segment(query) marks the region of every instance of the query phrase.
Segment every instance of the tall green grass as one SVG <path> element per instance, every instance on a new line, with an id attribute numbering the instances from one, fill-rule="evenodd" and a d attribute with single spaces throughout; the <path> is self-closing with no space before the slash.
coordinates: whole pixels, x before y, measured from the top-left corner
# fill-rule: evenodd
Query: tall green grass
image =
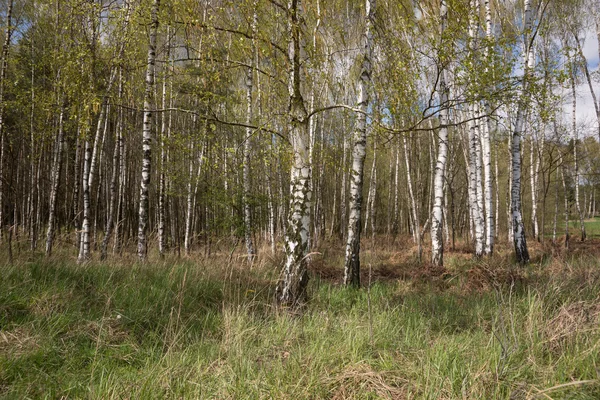
<path id="1" fill-rule="evenodd" d="M 476 263 L 455 258 L 446 274 L 437 276 L 406 275 L 402 278 L 376 282 L 367 290 L 344 289 L 334 282 L 312 280 L 309 304 L 300 312 L 276 309 L 271 302 L 277 270 L 268 262 L 251 270 L 246 266 L 227 266 L 227 260 L 218 258 L 195 262 L 170 261 L 153 264 L 89 264 L 81 267 L 67 260 L 25 262 L 1 268 L 0 293 L 0 398 L 162 399 L 166 398 L 233 399 L 377 399 L 519 399 L 523 398 L 600 399 L 598 379 L 600 364 L 600 262 L 590 256 L 519 268 L 500 261 Z"/>

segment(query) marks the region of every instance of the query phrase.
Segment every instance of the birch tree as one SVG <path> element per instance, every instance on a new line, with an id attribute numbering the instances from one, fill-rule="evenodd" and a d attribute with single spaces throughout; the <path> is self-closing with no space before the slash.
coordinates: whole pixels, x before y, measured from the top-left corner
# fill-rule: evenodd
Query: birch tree
<path id="1" fill-rule="evenodd" d="M 61 105 L 59 116 L 57 139 L 56 138 L 51 174 L 51 189 L 49 203 L 49 210 L 48 225 L 46 239 L 46 256 L 49 257 L 52 251 L 55 227 L 55 218 L 57 198 L 58 191 L 62 169 L 62 156 L 64 144 L 64 113 L 65 111 L 64 100 Z"/>
<path id="2" fill-rule="evenodd" d="M 492 130 L 491 117 L 491 107 L 490 102 L 487 98 L 484 103 L 485 119 L 485 123 L 483 129 L 483 133 L 481 140 L 483 167 L 484 191 L 486 220 L 485 231 L 486 232 L 484 253 L 489 255 L 493 252 L 495 236 L 495 225 L 493 197 L 491 166 L 491 134 Z M 486 23 L 485 27 L 486 37 L 485 53 L 486 69 L 486 79 L 489 72 L 488 66 L 491 61 L 492 52 L 492 48 L 494 40 L 492 29 L 492 16 L 490 4 L 490 0 L 484 0 L 485 10 L 485 19 Z"/>
<path id="3" fill-rule="evenodd" d="M 140 261 L 145 261 L 147 257 L 147 235 L 149 212 L 149 190 L 151 166 L 151 151 L 152 129 L 153 112 L 151 102 L 154 89 L 155 62 L 156 56 L 156 41 L 159 22 L 158 16 L 160 0 L 153 0 L 151 12 L 151 20 L 146 70 L 145 87 L 143 106 L 142 152 L 143 156 L 140 185 L 138 235 L 137 255 Z"/>
<path id="4" fill-rule="evenodd" d="M 256 254 L 252 236 L 252 215 L 250 193 L 251 188 L 250 165 L 252 150 L 252 138 L 253 130 L 250 126 L 253 118 L 253 94 L 255 61 L 257 56 L 256 43 L 255 39 L 251 39 L 251 60 L 246 72 L 246 126 L 245 131 L 243 165 L 243 189 L 244 223 L 244 235 L 247 253 L 250 262 Z M 258 20 L 257 7 L 257 0 L 253 1 L 253 15 L 251 25 L 251 32 L 253 38 L 256 34 L 256 29 Z"/>
<path id="5" fill-rule="evenodd" d="M 511 216 L 513 232 L 513 238 L 516 260 L 520 263 L 524 264 L 529 262 L 529 255 L 522 216 L 521 191 L 521 144 L 528 105 L 528 97 L 529 81 L 533 72 L 535 60 L 533 50 L 533 40 L 535 37 L 532 31 L 532 19 L 531 0 L 525 0 L 524 7 L 523 52 L 524 68 L 522 86 L 522 91 L 518 101 L 515 125 L 512 135 L 511 152 L 512 156 L 511 207 Z"/>
<path id="6" fill-rule="evenodd" d="M 444 64 L 445 60 L 438 59 L 439 88 L 440 118 L 440 127 L 438 133 L 438 142 L 437 159 L 435 167 L 434 184 L 434 196 L 431 222 L 432 264 L 442 266 L 443 264 L 443 255 L 444 247 L 443 234 L 444 216 L 443 212 L 444 192 L 444 188 L 448 150 L 448 111 L 446 107 L 448 100 L 448 91 L 446 85 L 445 71 Z M 440 0 L 440 33 L 441 43 L 444 43 L 444 37 L 447 20 L 448 9 L 446 0 Z"/>
<path id="7" fill-rule="evenodd" d="M 358 90 L 356 126 L 353 136 L 353 156 L 352 169 L 350 175 L 350 209 L 348 225 L 344 272 L 344 284 L 348 286 L 360 287 L 360 241 L 362 225 L 361 217 L 363 198 L 362 190 L 363 186 L 364 164 L 366 155 L 367 133 L 367 113 L 370 104 L 369 93 L 371 85 L 373 30 L 375 10 L 375 0 L 366 0 L 365 5 L 366 14 L 365 23 L 365 29 L 362 39 L 362 59 L 361 72 L 357 84 Z"/>
<path id="8" fill-rule="evenodd" d="M 310 228 L 311 184 L 311 166 L 309 162 L 309 145 L 308 116 L 301 90 L 301 53 L 300 0 L 288 0 L 286 11 L 287 17 L 288 52 L 288 90 L 289 100 L 287 125 L 293 152 L 293 162 L 291 170 L 290 187 L 290 207 L 285 240 L 285 262 L 283 272 L 283 278 L 278 287 L 277 298 L 279 304 L 296 308 L 306 300 L 306 290 L 308 282 L 307 260 L 308 244 L 308 237 Z"/>
<path id="9" fill-rule="evenodd" d="M 583 213 L 580 201 L 580 179 L 579 168 L 578 145 L 577 111 L 577 98 L 576 89 L 575 68 L 575 64 L 570 58 L 570 69 L 569 78 L 571 87 L 572 99 L 572 107 L 571 126 L 573 149 L 574 175 L 575 197 L 575 204 L 579 219 L 581 235 L 581 241 L 586 240 L 586 234 Z"/>

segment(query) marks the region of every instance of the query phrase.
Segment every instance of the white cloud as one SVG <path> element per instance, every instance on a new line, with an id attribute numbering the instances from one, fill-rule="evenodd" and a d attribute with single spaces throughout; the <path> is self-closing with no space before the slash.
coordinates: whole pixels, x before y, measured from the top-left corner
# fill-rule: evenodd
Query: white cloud
<path id="1" fill-rule="evenodd" d="M 586 34 L 585 40 L 583 46 L 583 51 L 584 55 L 588 61 L 588 66 L 593 70 L 597 69 L 599 64 L 599 50 L 597 36 L 595 31 L 590 29 Z"/>
<path id="2" fill-rule="evenodd" d="M 584 81 L 576 87 L 577 101 L 576 117 L 578 125 L 584 125 L 587 127 L 586 131 L 581 133 L 586 133 L 596 135 L 598 124 L 594 104 L 587 81 Z M 588 63 L 588 67 L 591 72 L 597 71 L 599 66 L 599 52 L 596 32 L 590 29 L 586 34 L 583 46 L 583 51 Z M 570 122 L 572 117 L 572 98 L 570 89 L 563 91 L 565 97 L 563 107 L 565 119 Z M 594 81 L 592 85 L 598 100 L 600 98 L 600 82 Z"/>

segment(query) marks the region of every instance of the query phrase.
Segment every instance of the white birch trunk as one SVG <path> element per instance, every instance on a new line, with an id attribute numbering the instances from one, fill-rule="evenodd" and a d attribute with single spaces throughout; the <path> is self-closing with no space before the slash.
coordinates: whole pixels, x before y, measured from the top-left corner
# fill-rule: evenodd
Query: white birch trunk
<path id="1" fill-rule="evenodd" d="M 356 107 L 359 111 L 356 117 L 356 126 L 353 138 L 353 162 L 350 177 L 350 213 L 349 217 L 345 258 L 344 285 L 349 286 L 360 287 L 360 241 L 362 224 L 361 219 L 363 196 L 362 192 L 367 139 L 366 129 L 367 119 L 367 113 L 369 105 L 369 91 L 371 84 L 371 70 L 373 29 L 375 10 L 375 0 L 365 0 L 366 14 L 365 29 L 362 39 L 362 70 L 357 82 L 358 90 L 358 97 Z"/>
<path id="2" fill-rule="evenodd" d="M 407 140 L 405 135 L 403 135 L 403 141 L 405 157 L 406 169 L 407 183 L 409 191 L 409 198 L 411 203 L 412 217 L 413 237 L 417 246 L 418 256 L 418 260 L 420 263 L 422 254 L 421 237 L 420 231 L 419 210 L 418 204 L 415 197 L 413 187 L 411 170 L 410 166 L 408 145 Z"/>
<path id="3" fill-rule="evenodd" d="M 120 166 L 121 162 L 120 157 L 122 140 L 123 113 L 122 109 L 119 108 L 115 139 L 116 138 L 113 151 L 112 172 L 110 186 L 110 190 L 108 212 L 106 223 L 105 232 L 101 248 L 101 260 L 106 260 L 107 254 L 108 244 L 113 233 L 115 225 L 115 211 L 117 207 L 119 183 L 120 173 L 121 175 Z M 118 98 L 122 100 L 123 91 L 121 70 L 119 70 L 119 85 Z"/>
<path id="4" fill-rule="evenodd" d="M 521 142 L 528 104 L 527 100 L 529 87 L 528 81 L 533 71 L 534 64 L 533 43 L 530 42 L 532 22 L 531 12 L 531 0 L 525 0 L 524 11 L 524 69 L 522 91 L 518 104 L 515 126 L 512 136 L 512 144 L 511 149 L 512 157 L 511 208 L 511 216 L 513 232 L 513 240 L 515 251 L 516 260 L 520 263 L 529 263 L 529 255 L 522 216 L 521 195 L 521 159 L 520 155 L 521 147 Z"/>
<path id="5" fill-rule="evenodd" d="M 170 119 L 165 111 L 163 111 L 161 117 L 160 144 L 160 165 L 159 182 L 158 205 L 158 248 L 160 256 L 163 257 L 166 250 L 165 220 L 166 206 L 166 189 L 167 185 L 166 178 L 166 142 L 170 127 L 166 125 Z M 161 101 L 163 110 L 167 107 L 167 85 L 169 78 L 169 68 L 165 67 L 163 71 L 162 97 Z M 170 64 L 171 37 L 170 36 L 170 26 L 167 26 L 166 61 Z"/>
<path id="6" fill-rule="evenodd" d="M 376 169 L 377 153 L 376 142 L 374 142 L 373 155 L 373 159 L 371 171 L 370 176 L 368 193 L 367 202 L 367 211 L 365 216 L 365 220 L 364 229 L 366 234 L 369 226 L 369 221 L 371 224 L 371 229 L 372 239 L 375 235 L 375 206 L 376 184 L 377 186 L 376 177 L 377 179 Z"/>
<path id="7" fill-rule="evenodd" d="M 189 150 L 190 154 L 189 169 L 189 178 L 187 187 L 186 206 L 185 230 L 184 235 L 184 252 L 185 256 L 189 256 L 191 249 L 192 218 L 193 206 L 193 196 L 194 188 L 193 190 L 194 175 L 193 173 L 194 169 L 193 156 L 195 148 L 193 139 L 190 139 L 190 145 Z M 193 125 L 196 126 L 195 122 Z"/>
<path id="8" fill-rule="evenodd" d="M 340 196 L 340 206 L 341 210 L 340 223 L 340 237 L 344 239 L 345 230 L 345 226 L 347 219 L 347 201 L 346 197 L 347 187 L 346 183 L 347 179 L 347 165 L 348 141 L 346 132 L 345 128 L 346 124 L 343 124 L 342 131 L 344 135 L 343 146 L 342 169 L 341 191 Z"/>
<path id="9" fill-rule="evenodd" d="M 105 128 L 108 124 L 107 117 L 108 119 L 107 111 L 109 98 L 108 94 L 116 77 L 116 69 L 110 77 L 99 115 L 95 132 L 93 146 L 87 138 L 85 144 L 84 173 L 82 186 L 83 196 L 83 216 L 81 228 L 80 243 L 78 259 L 80 263 L 87 261 L 90 257 L 90 229 L 91 207 L 91 197 L 96 169 L 98 154 L 101 149 L 100 143 L 104 141 Z"/>
<path id="10" fill-rule="evenodd" d="M 149 197 L 148 195 L 150 182 L 151 164 L 151 153 L 152 125 L 153 113 L 151 103 L 152 94 L 154 90 L 154 78 L 156 51 L 156 39 L 159 22 L 158 15 L 160 0 L 154 0 L 151 12 L 151 23 L 149 35 L 149 40 L 147 60 L 147 68 L 145 82 L 142 141 L 142 154 L 143 158 L 142 163 L 140 186 L 138 233 L 137 255 L 141 262 L 147 260 L 147 234 L 149 214 Z"/>
<path id="11" fill-rule="evenodd" d="M 98 212 L 100 205 L 100 200 L 101 186 L 103 182 L 103 177 L 104 169 L 103 169 L 105 154 L 105 143 L 108 131 L 110 110 L 110 105 L 107 103 L 104 121 L 102 137 L 100 142 L 99 149 L 100 153 L 98 163 L 98 184 L 96 188 L 96 192 L 94 206 L 95 208 L 94 213 L 93 234 L 93 238 L 94 250 L 98 249 L 97 248 L 97 235 L 98 229 L 97 229 L 99 214 L 98 216 Z"/>
<path id="12" fill-rule="evenodd" d="M 440 84 L 439 88 L 440 112 L 440 128 L 438 132 L 438 141 L 437 160 L 435 166 L 433 202 L 433 207 L 431 217 L 431 234 L 432 256 L 432 264 L 439 266 L 443 266 L 443 260 L 444 242 L 443 237 L 444 215 L 443 211 L 444 201 L 444 192 L 446 168 L 448 152 L 448 110 L 446 106 L 448 99 L 448 90 L 446 86 L 445 71 L 442 66 L 439 72 L 439 80 Z M 443 41 L 447 19 L 448 8 L 445 0 L 441 0 L 440 7 L 440 16 L 441 22 L 440 35 Z"/>
<path id="13" fill-rule="evenodd" d="M 89 140 L 86 139 L 85 143 L 82 182 L 83 204 L 83 215 L 80 233 L 80 245 L 78 259 L 78 263 L 83 263 L 89 260 L 90 256 L 89 226 L 90 216 L 90 187 L 89 183 L 92 152 L 92 146 Z"/>
<path id="14" fill-rule="evenodd" d="M 557 223 L 559 211 L 559 193 L 558 184 L 556 184 L 555 189 L 555 207 L 553 221 L 552 239 L 552 243 L 554 244 L 556 243 L 557 233 Z"/>
<path id="15" fill-rule="evenodd" d="M 562 153 L 559 152 L 559 161 L 561 165 L 561 180 L 563 188 L 564 198 L 564 211 L 565 233 L 565 247 L 569 248 L 570 237 L 569 224 L 569 210 L 568 191 L 566 183 L 565 175 L 565 171 L 566 167 L 563 158 Z"/>
<path id="16" fill-rule="evenodd" d="M 59 118 L 58 132 L 56 140 L 51 173 L 51 188 L 49 202 L 49 209 L 48 226 L 46 238 L 46 257 L 50 256 L 52 252 L 55 226 L 55 221 L 56 205 L 58 190 L 62 169 L 62 155 L 64 144 L 64 101 L 62 101 Z"/>
<path id="17" fill-rule="evenodd" d="M 475 254 L 476 257 L 481 257 L 484 252 L 484 242 L 485 234 L 482 205 L 481 186 L 481 164 L 479 156 L 480 152 L 479 125 L 475 120 L 469 123 L 469 178 L 470 182 L 469 189 L 469 203 L 471 210 L 473 228 L 474 232 Z M 472 117 L 478 115 L 476 111 L 472 109 Z"/>
<path id="18" fill-rule="evenodd" d="M 276 220 L 275 207 L 272 188 L 272 184 L 271 173 L 270 168 L 266 168 L 266 185 L 268 202 L 269 222 L 269 239 L 272 256 L 276 254 Z M 267 163 L 265 159 L 265 167 L 267 167 Z"/>
<path id="19" fill-rule="evenodd" d="M 244 235 L 247 254 L 251 263 L 256 255 L 252 234 L 253 232 L 252 215 L 250 194 L 251 190 L 251 173 L 250 164 L 252 153 L 252 139 L 253 129 L 249 127 L 251 125 L 253 117 L 253 82 L 256 54 L 256 44 L 255 39 L 252 39 L 251 52 L 251 62 L 249 67 L 246 72 L 246 124 L 248 125 L 245 130 L 244 152 L 243 159 L 243 190 L 244 224 Z M 254 0 L 253 7 L 253 17 L 251 27 L 252 36 L 255 37 L 258 16 L 257 13 L 257 0 Z"/>
<path id="20" fill-rule="evenodd" d="M 311 167 L 309 159 L 309 145 L 308 117 L 301 91 L 300 73 L 301 63 L 300 21 L 298 13 L 300 8 L 300 0 L 288 0 L 287 8 L 288 28 L 288 57 L 289 69 L 288 74 L 289 112 L 288 129 L 293 151 L 293 164 L 291 169 L 290 200 L 290 206 L 287 231 L 285 239 L 285 262 L 283 272 L 283 279 L 278 286 L 277 295 L 278 304 L 294 308 L 300 306 L 306 299 L 306 291 L 308 280 L 307 262 L 308 240 L 310 226 L 311 190 Z"/>
<path id="21" fill-rule="evenodd" d="M 491 120 L 490 116 L 491 112 L 489 101 L 485 100 L 485 123 L 481 140 L 483 165 L 485 213 L 486 222 L 485 231 L 486 232 L 484 254 L 489 255 L 493 253 L 495 234 L 495 228 L 494 207 L 492 198 L 493 196 L 493 187 L 491 169 Z M 490 62 L 490 48 L 493 44 L 492 21 L 492 17 L 490 4 L 490 0 L 485 0 L 486 38 L 488 42 L 485 51 L 486 61 Z"/>
<path id="22" fill-rule="evenodd" d="M 469 111 L 471 120 L 469 124 L 469 178 L 470 182 L 469 189 L 469 202 L 471 209 L 472 221 L 474 234 L 475 256 L 480 257 L 484 254 L 485 240 L 484 205 L 483 206 L 481 149 L 480 116 L 479 104 L 476 102 L 469 104 Z M 477 20 L 479 13 L 479 0 L 471 0 L 469 19 L 469 37 L 468 46 L 472 58 L 476 59 L 478 28 Z M 474 71 L 475 66 L 471 64 L 471 67 Z M 474 80 L 478 81 L 477 76 L 475 76 Z"/>
<path id="23" fill-rule="evenodd" d="M 119 149 L 119 167 L 118 200 L 116 212 L 117 213 L 116 217 L 114 238 L 113 247 L 113 253 L 117 253 L 120 254 L 121 250 L 121 234 L 124 228 L 122 228 L 124 219 L 123 215 L 125 186 L 126 178 L 125 146 L 124 139 L 121 131 L 121 135 L 118 137 L 117 146 Z M 123 114 L 123 110 L 119 109 L 119 118 L 122 127 Z"/>
<path id="24" fill-rule="evenodd" d="M 573 148 L 574 170 L 575 199 L 575 203 L 580 223 L 581 237 L 581 241 L 586 240 L 586 234 L 583 213 L 580 202 L 580 183 L 579 170 L 578 147 L 578 141 L 577 118 L 576 111 L 577 105 L 576 88 L 574 72 L 574 66 L 573 64 L 570 76 L 572 95 L 572 132 Z"/>
<path id="25" fill-rule="evenodd" d="M 534 138 L 532 133 L 531 137 L 530 150 L 530 182 L 531 190 L 532 212 L 531 217 L 532 221 L 533 233 L 534 238 L 539 239 L 539 230 L 537 214 L 537 193 L 535 167 L 534 142 Z"/>
<path id="26" fill-rule="evenodd" d="M 597 119 L 599 140 L 600 138 L 600 103 L 599 103 L 594 89 L 593 82 L 589 69 L 586 57 L 585 57 L 581 43 L 578 36 L 576 32 L 574 32 L 573 35 L 575 39 L 577 47 L 578 55 L 581 60 L 581 65 L 585 75 L 588 86 L 592 99 Z M 598 30 L 598 39 L 600 40 L 600 30 Z M 600 41 L 599 43 L 599 55 L 600 53 Z M 600 25 L 597 25 L 598 28 Z"/>

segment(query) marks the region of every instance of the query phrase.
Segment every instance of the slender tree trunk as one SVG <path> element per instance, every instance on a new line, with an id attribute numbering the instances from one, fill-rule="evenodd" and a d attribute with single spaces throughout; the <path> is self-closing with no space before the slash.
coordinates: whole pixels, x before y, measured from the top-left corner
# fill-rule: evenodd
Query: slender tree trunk
<path id="1" fill-rule="evenodd" d="M 444 196 L 444 190 L 448 149 L 448 110 L 446 106 L 448 99 L 448 91 L 446 86 L 445 71 L 441 66 L 439 73 L 439 79 L 440 85 L 439 90 L 440 106 L 440 127 L 438 135 L 438 140 L 437 161 L 435 165 L 433 210 L 431 216 L 431 234 L 432 256 L 432 264 L 442 266 L 443 262 L 444 241 L 443 236 L 444 216 L 443 212 Z M 440 7 L 441 26 L 440 31 L 442 42 L 447 21 L 447 5 L 445 0 L 441 0 Z"/>
<path id="2" fill-rule="evenodd" d="M 189 152 L 190 150 L 189 178 L 187 186 L 186 209 L 185 229 L 184 236 L 184 248 L 185 256 L 190 256 L 191 246 L 192 222 L 193 202 L 193 183 L 194 179 L 193 168 L 194 165 L 193 160 L 193 156 L 195 149 L 193 138 L 190 141 Z"/>
<path id="3" fill-rule="evenodd" d="M 94 204 L 95 211 L 94 212 L 93 235 L 94 250 L 97 250 L 98 226 L 98 220 L 101 208 L 100 196 L 101 192 L 104 175 L 105 155 L 105 143 L 108 131 L 110 110 L 110 104 L 107 103 L 102 136 L 99 148 L 100 153 L 99 157 L 98 166 L 98 184 L 96 188 L 96 194 Z"/>
<path id="4" fill-rule="evenodd" d="M 265 158 L 265 171 L 267 196 L 268 202 L 269 222 L 269 239 L 271 250 L 272 255 L 276 255 L 276 222 L 275 203 L 272 188 L 271 169 Z M 269 146 L 270 151 L 272 151 L 271 147 Z"/>
<path id="5" fill-rule="evenodd" d="M 140 187 L 138 235 L 137 255 L 141 262 L 147 260 L 147 234 L 149 214 L 149 197 L 148 195 L 150 182 L 151 164 L 151 148 L 153 112 L 151 108 L 151 99 L 154 88 L 154 77 L 156 50 L 156 39 L 159 22 L 158 19 L 158 13 L 160 5 L 160 0 L 153 0 L 147 62 L 147 68 L 145 82 L 143 127 L 142 138 L 142 152 L 143 156 Z"/>
<path id="6" fill-rule="evenodd" d="M 101 260 L 105 260 L 107 256 L 107 250 L 109 242 L 115 226 L 114 217 L 117 206 L 118 188 L 119 178 L 121 174 L 120 167 L 121 162 L 120 157 L 122 140 L 122 124 L 123 126 L 122 110 L 119 108 L 116 132 L 116 138 L 113 151 L 112 172 L 110 187 L 110 192 L 108 206 L 108 211 L 105 229 L 105 233 L 101 247 Z M 122 83 L 121 71 L 119 71 L 119 91 L 118 98 L 122 99 L 123 90 Z"/>
<path id="7" fill-rule="evenodd" d="M 50 257 L 52 251 L 55 227 L 56 213 L 56 206 L 58 190 L 62 171 L 62 155 L 64 144 L 64 131 L 63 126 L 65 106 L 63 99 L 61 106 L 59 117 L 59 121 L 57 138 L 55 144 L 51 174 L 51 188 L 49 202 L 49 209 L 48 226 L 46 238 L 46 257 Z"/>
<path id="8" fill-rule="evenodd" d="M 506 201 L 507 223 L 507 239 L 509 243 L 513 243 L 514 233 L 512 218 L 511 206 L 512 202 L 511 195 L 513 177 L 512 172 L 512 135 L 509 135 L 508 140 L 508 156 L 509 162 L 507 185 Z"/>
<path id="9" fill-rule="evenodd" d="M 287 9 L 288 29 L 289 95 L 289 113 L 288 130 L 293 149 L 293 163 L 291 171 L 290 194 L 291 198 L 287 234 L 285 240 L 285 252 L 286 256 L 283 273 L 283 279 L 278 287 L 277 298 L 279 304 L 294 308 L 302 304 L 306 299 L 306 291 L 308 280 L 307 262 L 308 240 L 308 233 L 310 228 L 311 186 L 311 166 L 309 162 L 309 144 L 308 117 L 301 91 L 300 71 L 301 65 L 300 21 L 298 13 L 300 6 L 300 0 L 289 0 Z"/>
<path id="10" fill-rule="evenodd" d="M 600 103 L 599 103 L 594 89 L 593 82 L 588 66 L 586 57 L 585 57 L 581 43 L 578 36 L 576 32 L 573 32 L 577 47 L 578 55 L 581 61 L 581 65 L 585 75 L 593 102 L 598 124 L 598 136 L 600 141 Z M 600 25 L 597 25 L 598 32 L 599 48 L 599 56 L 600 54 Z"/>
<path id="11" fill-rule="evenodd" d="M 84 173 L 82 185 L 83 197 L 83 216 L 81 228 L 81 238 L 79 250 L 78 262 L 81 263 L 90 259 L 90 229 L 91 207 L 91 196 L 97 163 L 98 151 L 101 151 L 101 145 L 104 141 L 104 137 L 103 132 L 106 133 L 106 129 L 102 129 L 109 123 L 104 119 L 108 118 L 107 110 L 109 98 L 108 94 L 110 91 L 116 75 L 116 69 L 111 75 L 102 104 L 95 131 L 93 146 L 87 138 L 85 142 Z"/>
<path id="12" fill-rule="evenodd" d="M 344 135 L 343 146 L 342 169 L 342 179 L 341 184 L 340 205 L 341 211 L 340 224 L 340 238 L 344 239 L 345 231 L 345 226 L 347 219 L 347 200 L 346 196 L 347 166 L 348 141 L 344 122 L 342 129 Z"/>
<path id="13" fill-rule="evenodd" d="M 36 228 L 34 216 L 35 204 L 35 176 L 37 160 L 36 149 L 34 117 L 36 109 L 35 94 L 35 69 L 34 54 L 35 56 L 34 30 L 36 26 L 36 16 L 34 11 L 32 18 L 32 25 L 30 29 L 31 34 L 30 38 L 31 72 L 30 77 L 31 89 L 30 122 L 30 182 L 28 206 L 29 206 L 28 217 L 30 248 L 31 252 L 35 250 L 36 240 Z M 75 184 L 77 184 L 77 173 L 75 173 Z M 32 2 L 35 11 L 35 0 Z M 2 225 L 0 217 L 0 232 Z M 76 164 L 77 158 L 78 153 L 76 153 Z M 3 178 L 0 173 L 0 180 Z M 2 206 L 0 201 L 0 211 Z"/>
<path id="14" fill-rule="evenodd" d="M 166 142 L 170 126 L 167 126 L 167 122 L 171 120 L 164 111 L 161 116 L 160 147 L 160 165 L 159 184 L 158 207 L 158 247 L 160 256 L 163 257 L 166 250 L 165 221 L 166 205 L 166 148 Z M 163 73 L 162 98 L 162 108 L 166 110 L 167 104 L 167 89 L 169 77 L 169 69 L 165 66 Z M 170 31 L 170 26 L 167 26 L 167 30 L 166 59 L 168 64 L 170 61 L 170 52 L 171 48 Z"/>
<path id="15" fill-rule="evenodd" d="M 533 43 L 529 41 L 532 23 L 531 10 L 531 0 L 525 0 L 524 20 L 525 24 L 524 57 L 524 63 L 525 61 L 521 98 L 519 99 L 516 118 L 515 127 L 512 136 L 512 148 L 511 146 L 512 158 L 511 207 L 513 234 L 513 240 L 515 251 L 516 260 L 520 263 L 524 264 L 529 262 L 529 255 L 522 216 L 521 195 L 521 159 L 520 154 L 521 146 L 521 142 L 528 104 L 527 98 L 529 86 L 528 81 L 532 72 L 534 65 Z"/>
<path id="16" fill-rule="evenodd" d="M 555 207 L 553 220 L 553 224 L 552 243 L 554 244 L 556 243 L 557 231 L 557 223 L 559 211 L 559 191 L 558 184 L 556 184 L 555 189 Z"/>
<path id="17" fill-rule="evenodd" d="M 188 207 L 190 207 L 190 203 L 192 208 L 188 208 L 188 214 L 187 218 L 186 227 L 188 231 L 186 238 L 187 247 L 186 254 L 188 256 L 191 248 L 191 239 L 193 235 L 194 231 L 191 227 L 191 224 L 194 219 L 194 212 L 196 208 L 196 201 L 197 197 L 200 178 L 204 161 L 206 148 L 206 141 L 203 141 L 203 143 L 199 154 L 198 154 L 196 175 L 191 177 L 193 184 L 193 191 L 191 194 L 191 201 L 188 202 Z"/>
<path id="18" fill-rule="evenodd" d="M 350 212 L 347 237 L 345 261 L 344 284 L 348 286 L 360 287 L 360 241 L 362 224 L 361 217 L 363 197 L 362 190 L 363 186 L 364 162 L 366 157 L 367 127 L 367 113 L 369 106 L 369 91 L 371 84 L 371 70 L 373 27 L 375 11 L 375 0 L 365 0 L 366 14 L 365 29 L 362 40 L 362 70 L 357 83 L 358 89 L 358 98 L 356 108 L 360 110 L 357 114 L 356 128 L 353 137 L 353 161 L 351 173 L 350 192 Z"/>
<path id="19" fill-rule="evenodd" d="M 365 234 L 368 230 L 369 222 L 371 223 L 371 234 L 373 239 L 375 235 L 375 206 L 376 184 L 377 186 L 376 177 L 376 171 L 377 153 L 376 142 L 374 142 L 373 153 L 373 159 L 370 176 L 368 193 L 367 204 L 367 211 L 365 217 L 365 222 L 364 226 Z"/>
<path id="20" fill-rule="evenodd" d="M 400 208 L 399 189 L 400 163 L 400 150 L 398 145 L 395 146 L 396 157 L 395 158 L 394 186 L 394 199 L 392 225 L 392 231 L 394 238 L 398 232 L 400 224 L 399 221 Z"/>
<path id="21" fill-rule="evenodd" d="M 530 150 L 530 177 L 531 195 L 531 199 L 532 205 L 531 214 L 533 233 L 533 237 L 539 240 L 539 229 L 537 213 L 537 186 L 535 169 L 534 140 L 533 134 L 531 135 Z"/>
<path id="22" fill-rule="evenodd" d="M 495 192 L 495 209 L 494 228 L 494 232 L 495 238 L 494 236 L 493 244 L 499 237 L 499 224 L 500 204 L 499 195 L 500 191 L 499 180 L 499 171 L 498 164 L 499 154 L 498 143 L 496 140 L 495 145 L 494 166 L 495 172 L 494 170 Z"/>
<path id="23" fill-rule="evenodd" d="M 9 2 L 6 17 L 6 28 L 4 45 L 2 51 L 2 59 L 0 62 L 0 242 L 2 238 L 4 218 L 3 212 L 4 210 L 4 171 L 3 167 L 5 162 L 5 151 L 6 145 L 5 140 L 4 117 L 4 85 L 8 63 L 9 50 L 12 32 L 13 32 L 12 19 L 13 0 L 9 0 Z"/>
<path id="24" fill-rule="evenodd" d="M 125 187 L 127 175 L 127 172 L 125 160 L 125 145 L 123 136 L 121 131 L 121 133 L 116 144 L 119 149 L 119 169 L 118 200 L 116 212 L 117 214 L 116 218 L 113 248 L 113 253 L 120 254 L 122 246 L 122 235 L 124 223 L 124 205 Z M 119 117 L 122 127 L 123 116 L 123 112 L 120 108 Z"/>
<path id="25" fill-rule="evenodd" d="M 573 70 L 575 66 L 573 65 L 570 76 L 571 89 L 572 93 L 572 129 L 573 149 L 574 171 L 575 201 L 576 208 L 580 223 L 581 237 L 581 241 L 586 240 L 586 234 L 583 213 L 580 203 L 580 183 L 579 170 L 578 147 L 578 137 L 577 122 L 576 109 L 577 105 L 576 88 L 574 72 Z"/>
<path id="26" fill-rule="evenodd" d="M 489 256 L 493 253 L 496 230 L 495 226 L 496 220 L 494 216 L 493 193 L 493 186 L 491 168 L 491 133 L 492 129 L 490 116 L 491 112 L 490 102 L 486 99 L 484 107 L 486 115 L 481 144 L 482 149 L 484 188 L 484 195 L 486 218 L 485 232 L 486 232 L 484 253 Z M 493 45 L 492 18 L 490 0 L 485 0 L 486 37 L 487 43 L 485 50 L 485 56 L 488 62 L 491 54 L 490 50 Z"/>
<path id="27" fill-rule="evenodd" d="M 479 156 L 480 154 L 480 148 L 479 125 L 475 121 L 471 121 L 469 129 L 469 178 L 470 182 L 469 189 L 469 203 L 471 210 L 473 228 L 474 232 L 475 256 L 480 258 L 484 253 L 484 242 L 485 234 L 482 205 L 481 197 L 481 164 Z M 477 111 L 473 109 L 472 116 L 478 115 Z"/>
<path id="28" fill-rule="evenodd" d="M 406 136 L 403 136 L 403 141 L 405 157 L 406 169 L 407 182 L 409 191 L 409 196 L 411 204 L 412 214 L 413 237 L 417 246 L 418 256 L 418 261 L 421 262 L 422 254 L 421 236 L 420 231 L 419 210 L 419 206 L 416 200 L 413 188 L 411 171 L 409 157 L 409 153 L 407 141 Z"/>
<path id="29" fill-rule="evenodd" d="M 243 160 L 243 189 L 244 223 L 244 234 L 247 254 L 249 258 L 249 262 L 253 262 L 256 252 L 253 241 L 253 231 L 251 201 L 251 169 L 250 165 L 252 154 L 252 141 L 253 129 L 249 127 L 253 119 L 253 83 L 256 54 L 256 44 L 253 38 L 251 49 L 251 59 L 250 66 L 246 72 L 246 123 L 248 126 L 245 131 L 244 151 Z M 253 17 L 251 26 L 252 36 L 255 36 L 257 24 L 257 0 L 254 0 L 253 7 Z"/>
<path id="30" fill-rule="evenodd" d="M 565 171 L 566 167 L 563 160 L 562 153 L 560 153 L 561 175 L 561 179 L 563 188 L 564 196 L 564 209 L 565 231 L 565 248 L 569 248 L 570 239 L 569 224 L 569 211 L 568 191 L 566 183 L 565 175 Z"/>
<path id="31" fill-rule="evenodd" d="M 81 238 L 78 259 L 78 263 L 83 263 L 90 259 L 90 252 L 89 229 L 90 207 L 90 163 L 92 155 L 92 146 L 89 140 L 86 139 L 85 143 L 84 158 L 82 181 L 83 203 L 83 214 L 81 230 Z"/>

